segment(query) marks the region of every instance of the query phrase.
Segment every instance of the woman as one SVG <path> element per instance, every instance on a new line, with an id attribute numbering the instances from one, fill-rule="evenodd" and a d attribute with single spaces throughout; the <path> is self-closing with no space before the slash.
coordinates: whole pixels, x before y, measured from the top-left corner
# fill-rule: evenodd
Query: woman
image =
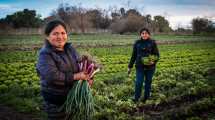
<path id="1" fill-rule="evenodd" d="M 145 82 L 144 89 L 144 97 L 143 102 L 144 102 L 150 97 L 151 85 L 153 74 L 154 74 L 157 60 L 153 62 L 153 61 L 146 65 L 143 64 L 143 61 L 144 57 L 148 57 L 150 55 L 154 55 L 158 57 L 159 59 L 159 52 L 155 41 L 150 38 L 150 33 L 148 29 L 146 28 L 142 28 L 139 33 L 140 35 L 140 40 L 137 40 L 134 45 L 133 48 L 133 50 L 129 65 L 128 66 L 128 73 L 130 73 L 133 66 L 134 62 L 136 63 L 136 72 L 135 91 L 135 95 L 133 99 L 134 102 L 137 102 L 139 99 L 141 95 L 143 83 L 143 81 Z"/>
<path id="2" fill-rule="evenodd" d="M 58 20 L 55 20 L 50 22 L 46 25 L 45 32 L 46 37 L 45 41 L 45 45 L 41 48 L 39 55 L 38 62 L 36 68 L 41 80 L 41 93 L 43 98 L 45 102 L 45 111 L 46 111 L 48 115 L 48 119 L 54 120 L 65 119 L 65 114 L 64 110 L 59 109 L 66 100 L 66 99 L 68 92 L 72 86 L 74 80 L 87 80 L 89 79 L 89 75 L 84 72 L 79 72 L 78 63 L 77 65 L 78 57 L 79 57 L 76 51 L 69 42 L 68 44 L 67 42 L 68 38 L 66 26 L 63 22 Z"/>

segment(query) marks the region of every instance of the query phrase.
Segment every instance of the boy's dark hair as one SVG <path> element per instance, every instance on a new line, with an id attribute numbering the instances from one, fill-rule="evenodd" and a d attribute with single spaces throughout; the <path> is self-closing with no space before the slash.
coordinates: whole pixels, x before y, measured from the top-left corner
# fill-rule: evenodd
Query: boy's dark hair
<path id="1" fill-rule="evenodd" d="M 141 28 L 139 32 L 140 35 L 143 31 L 146 31 L 150 36 L 150 32 L 149 29 L 145 28 Z"/>
<path id="2" fill-rule="evenodd" d="M 45 28 L 45 32 L 44 30 L 45 35 L 49 36 L 49 35 L 54 28 L 59 25 L 62 25 L 66 31 L 67 32 L 66 24 L 62 21 L 60 20 L 55 20 L 48 22 Z"/>

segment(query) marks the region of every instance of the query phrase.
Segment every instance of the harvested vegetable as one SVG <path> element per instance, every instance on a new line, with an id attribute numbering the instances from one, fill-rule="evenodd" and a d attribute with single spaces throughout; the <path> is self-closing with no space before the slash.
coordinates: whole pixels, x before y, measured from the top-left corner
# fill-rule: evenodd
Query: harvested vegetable
<path id="1" fill-rule="evenodd" d="M 71 90 L 70 90 L 68 94 L 67 99 L 62 108 L 65 108 L 67 116 L 66 119 L 69 120 L 86 120 L 91 119 L 95 111 L 94 109 L 94 105 L 93 96 L 90 88 L 93 80 L 91 79 L 90 79 L 88 83 L 88 80 L 81 80 L 75 81 L 73 86 Z M 93 78 L 93 77 L 96 73 L 100 71 L 100 69 L 98 65 L 92 58 L 92 57 L 85 55 L 83 55 L 80 59 L 78 65 L 79 63 L 79 70 L 85 72 L 90 75 L 90 78 Z M 90 81 L 90 85 L 89 83 Z"/>
<path id="2" fill-rule="evenodd" d="M 157 61 L 158 60 L 158 56 L 154 55 L 150 55 L 147 57 L 143 57 L 142 59 L 142 63 L 145 65 L 151 65 L 151 63 Z"/>

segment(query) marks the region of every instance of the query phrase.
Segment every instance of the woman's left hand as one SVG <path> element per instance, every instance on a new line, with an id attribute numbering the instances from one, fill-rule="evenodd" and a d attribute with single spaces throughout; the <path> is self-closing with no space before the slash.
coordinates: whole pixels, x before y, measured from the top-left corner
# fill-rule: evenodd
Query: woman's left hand
<path id="1" fill-rule="evenodd" d="M 150 65 L 153 65 L 155 63 L 152 61 L 151 60 Z"/>
<path id="2" fill-rule="evenodd" d="M 92 78 L 88 80 L 89 86 L 92 87 L 93 83 L 93 79 Z"/>

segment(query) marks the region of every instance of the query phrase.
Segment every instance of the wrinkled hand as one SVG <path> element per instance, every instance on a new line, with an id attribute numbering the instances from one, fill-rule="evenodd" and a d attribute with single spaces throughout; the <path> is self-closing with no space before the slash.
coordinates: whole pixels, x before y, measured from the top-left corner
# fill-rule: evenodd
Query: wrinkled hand
<path id="1" fill-rule="evenodd" d="M 89 75 L 85 72 L 80 72 L 75 74 L 74 75 L 74 80 L 89 80 L 90 79 Z"/>

